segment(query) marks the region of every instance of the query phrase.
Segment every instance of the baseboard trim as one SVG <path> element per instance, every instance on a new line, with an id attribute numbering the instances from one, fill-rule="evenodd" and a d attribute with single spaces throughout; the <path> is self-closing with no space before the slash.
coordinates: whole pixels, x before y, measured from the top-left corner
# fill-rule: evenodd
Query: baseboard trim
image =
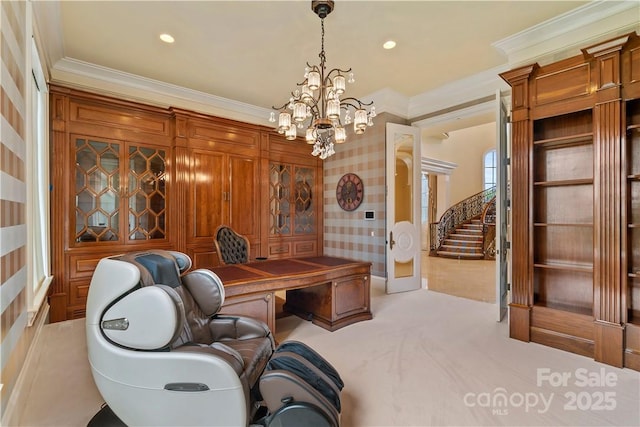
<path id="1" fill-rule="evenodd" d="M 3 412 L 2 416 L 1 425 L 5 426 L 20 425 L 20 418 L 27 405 L 26 399 L 33 384 L 35 377 L 36 366 L 43 355 L 36 351 L 41 337 L 44 325 L 48 323 L 50 305 L 46 303 L 42 305 L 40 312 L 35 318 L 33 323 L 29 328 L 35 328 L 33 331 L 33 337 L 23 365 L 18 376 L 14 390 L 12 391 L 6 407 Z"/>

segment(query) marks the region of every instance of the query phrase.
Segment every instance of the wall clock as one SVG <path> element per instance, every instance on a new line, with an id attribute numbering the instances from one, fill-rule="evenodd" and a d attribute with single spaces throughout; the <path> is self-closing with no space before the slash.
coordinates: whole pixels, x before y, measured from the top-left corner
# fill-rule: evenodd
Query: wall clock
<path id="1" fill-rule="evenodd" d="M 351 173 L 347 173 L 340 178 L 336 190 L 336 196 L 339 206 L 346 211 L 353 211 L 360 205 L 363 199 L 364 191 L 363 184 L 360 178 L 355 174 Z"/>

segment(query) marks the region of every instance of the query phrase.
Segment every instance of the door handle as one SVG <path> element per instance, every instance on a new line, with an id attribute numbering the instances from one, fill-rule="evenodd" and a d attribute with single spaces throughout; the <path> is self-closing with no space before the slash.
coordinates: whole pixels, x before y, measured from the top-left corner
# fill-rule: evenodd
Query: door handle
<path id="1" fill-rule="evenodd" d="M 390 242 L 389 240 L 390 245 L 390 249 L 393 249 L 393 247 L 395 243 L 395 241 L 393 239 L 393 233 L 391 230 L 390 235 Z"/>

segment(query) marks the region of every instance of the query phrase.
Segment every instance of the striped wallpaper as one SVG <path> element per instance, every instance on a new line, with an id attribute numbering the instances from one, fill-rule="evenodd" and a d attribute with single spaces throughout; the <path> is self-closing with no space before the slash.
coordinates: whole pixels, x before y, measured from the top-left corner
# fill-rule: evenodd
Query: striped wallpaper
<path id="1" fill-rule="evenodd" d="M 351 130 L 347 136 L 347 142 L 336 146 L 336 153 L 324 161 L 324 255 L 336 256 L 372 262 L 371 274 L 375 276 L 386 277 L 386 261 L 385 257 L 386 241 L 385 217 L 386 205 L 386 142 L 386 122 L 406 124 L 406 120 L 383 112 L 375 118 L 373 127 L 368 128 L 363 135 L 355 135 Z M 360 177 L 364 185 L 364 200 L 356 210 L 348 212 L 341 209 L 336 200 L 336 187 L 339 180 L 345 173 L 354 173 Z M 375 210 L 375 221 L 364 220 L 364 211 Z"/>
<path id="2" fill-rule="evenodd" d="M 27 85 L 26 76 L 31 75 L 27 71 L 27 1 L 0 1 L 0 47 L 1 67 L 0 90 L 0 259 L 0 379 L 2 386 L 0 393 L 0 417 L 4 416 L 9 398 L 14 387 L 23 364 L 33 336 L 27 328 L 27 301 L 26 198 L 26 96 Z"/>

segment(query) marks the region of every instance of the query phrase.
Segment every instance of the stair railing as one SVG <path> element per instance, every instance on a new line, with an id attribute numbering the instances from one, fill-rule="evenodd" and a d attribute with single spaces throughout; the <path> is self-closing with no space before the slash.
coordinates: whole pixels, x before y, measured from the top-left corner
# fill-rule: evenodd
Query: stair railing
<path id="1" fill-rule="evenodd" d="M 463 200 L 452 206 L 444 212 L 440 218 L 439 222 L 430 224 L 430 248 L 431 254 L 434 254 L 440 247 L 448 234 L 461 224 L 469 221 L 473 218 L 480 216 L 483 212 L 485 206 L 491 199 L 495 197 L 496 189 L 495 186 L 471 196 Z"/>
<path id="2" fill-rule="evenodd" d="M 495 247 L 496 229 L 496 197 L 494 196 L 484 207 L 481 217 L 481 221 L 483 228 L 483 249 L 484 259 L 495 259 L 495 255 L 496 251 Z"/>

